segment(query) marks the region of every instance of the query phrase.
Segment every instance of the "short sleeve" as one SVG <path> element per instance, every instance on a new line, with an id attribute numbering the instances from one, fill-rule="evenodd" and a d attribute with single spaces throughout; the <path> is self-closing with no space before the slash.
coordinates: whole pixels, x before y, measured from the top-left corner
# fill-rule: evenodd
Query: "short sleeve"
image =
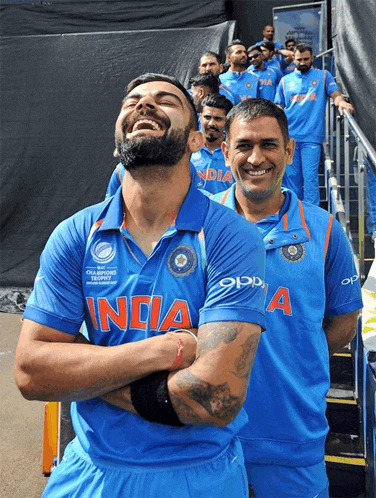
<path id="1" fill-rule="evenodd" d="M 221 209 L 210 223 L 210 227 L 205 234 L 207 243 L 207 291 L 204 305 L 200 312 L 200 324 L 217 321 L 239 321 L 259 324 L 265 330 L 265 314 L 264 310 L 265 294 L 265 250 L 263 242 L 257 229 L 242 217 L 225 207 L 212 203 Z"/>
<path id="2" fill-rule="evenodd" d="M 328 71 L 326 71 L 325 78 L 325 91 L 328 96 L 330 96 L 333 92 L 338 91 L 339 91 L 339 88 L 331 73 Z"/>
<path id="3" fill-rule="evenodd" d="M 354 262 L 351 246 L 341 226 L 338 221 L 334 220 L 330 236 L 326 258 L 325 267 L 326 293 L 326 315 L 329 316 L 346 314 L 356 310 L 362 308 L 362 304 L 361 289 L 358 274 Z"/>
<path id="4" fill-rule="evenodd" d="M 74 220 L 71 218 L 61 223 L 54 231 L 50 237 L 40 258 L 40 267 L 34 283 L 34 287 L 24 313 L 24 317 L 46 326 L 51 327 L 66 333 L 77 334 L 83 321 L 84 309 L 84 303 L 81 274 L 83 257 L 85 248 L 85 241 L 78 235 Z"/>
<path id="5" fill-rule="evenodd" d="M 278 104 L 282 105 L 285 107 L 286 107 L 284 91 L 284 85 L 283 80 L 282 78 L 277 87 L 275 98 L 275 103 Z"/>

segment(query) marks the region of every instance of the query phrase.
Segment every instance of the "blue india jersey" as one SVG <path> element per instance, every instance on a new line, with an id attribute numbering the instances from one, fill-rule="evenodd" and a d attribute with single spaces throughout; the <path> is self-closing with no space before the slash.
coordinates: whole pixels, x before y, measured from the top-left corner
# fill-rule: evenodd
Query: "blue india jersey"
<path id="1" fill-rule="evenodd" d="M 266 310 L 267 330 L 261 337 L 259 346 L 251 374 L 245 407 L 250 420 L 240 433 L 246 463 L 275 464 L 289 466 L 313 465 L 323 460 L 328 424 L 325 416 L 326 404 L 326 394 L 330 386 L 329 355 L 326 337 L 322 324 L 323 318 L 352 312 L 362 307 L 361 290 L 349 243 L 341 226 L 329 213 L 311 204 L 299 201 L 293 192 L 284 189 L 285 203 L 279 212 L 255 223 L 263 238 L 266 250 Z M 221 202 L 232 210 L 236 210 L 234 185 L 227 191 L 211 197 L 212 201 Z"/>
<path id="2" fill-rule="evenodd" d="M 283 105 L 288 120 L 290 136 L 294 138 L 297 142 L 307 142 L 322 143 L 324 138 L 324 118 L 326 98 L 339 89 L 332 75 L 326 70 L 311 68 L 307 73 L 303 73 L 297 70 L 283 77 L 277 89 L 275 103 Z"/>
<path id="3" fill-rule="evenodd" d="M 223 86 L 230 91 L 234 98 L 235 105 L 248 98 L 252 98 L 259 97 L 258 79 L 255 75 L 251 74 L 247 71 L 241 73 L 237 72 L 234 72 L 229 69 L 228 71 L 220 75 L 219 78 L 220 81 Z"/>
<path id="4" fill-rule="evenodd" d="M 200 151 L 196 152 L 191 155 L 191 164 L 195 168 L 198 179 L 197 186 L 213 194 L 228 189 L 233 183 L 233 179 L 231 169 L 226 166 L 224 156 L 220 146 L 212 152 L 208 147 L 204 146 Z"/>
<path id="5" fill-rule="evenodd" d="M 254 75 L 258 77 L 259 81 L 259 97 L 269 100 L 274 101 L 276 91 L 280 78 L 276 71 L 271 66 L 270 68 L 266 67 L 261 70 L 257 70 L 252 64 L 247 71 Z"/>
<path id="6" fill-rule="evenodd" d="M 94 344 L 107 347 L 137 341 L 181 328 L 199 327 L 203 323 L 229 321 L 252 322 L 264 327 L 264 271 L 265 255 L 261 237 L 256 229 L 228 209 L 213 203 L 191 184 L 189 191 L 177 215 L 175 222 L 161 238 L 150 256 L 146 256 L 128 232 L 123 216 L 121 188 L 111 198 L 101 203 L 87 208 L 61 223 L 52 234 L 42 254 L 40 266 L 33 290 L 24 314 L 25 318 L 70 334 L 77 334 L 85 321 L 87 338 Z M 248 419 L 243 409 L 227 427 L 197 426 L 172 427 L 149 422 L 138 416 L 115 407 L 99 398 L 71 403 L 71 412 L 74 431 L 82 448 L 96 461 L 110 464 L 163 465 L 182 464 L 211 459 L 227 447 Z"/>

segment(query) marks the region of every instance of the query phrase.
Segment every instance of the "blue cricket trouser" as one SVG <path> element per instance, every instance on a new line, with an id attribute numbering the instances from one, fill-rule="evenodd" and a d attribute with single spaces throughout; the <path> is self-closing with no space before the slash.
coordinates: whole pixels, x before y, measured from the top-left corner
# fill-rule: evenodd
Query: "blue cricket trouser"
<path id="1" fill-rule="evenodd" d="M 44 492 L 41 498 L 248 498 L 248 487 L 244 464 L 244 460 L 240 442 L 236 439 L 223 451 L 213 459 L 204 461 L 199 461 L 199 454 L 196 462 L 188 465 L 177 464 L 173 467 L 124 465 L 113 465 L 102 462 L 95 462 L 81 447 L 76 438 L 67 447 L 62 461 L 52 473 Z"/>
<path id="2" fill-rule="evenodd" d="M 296 142 L 295 151 L 292 164 L 286 166 L 286 168 L 282 183 L 282 187 L 287 187 L 295 192 L 299 199 L 303 200 L 315 205 L 320 205 L 319 184 L 319 166 L 321 154 L 321 144 L 309 142 Z"/>
<path id="3" fill-rule="evenodd" d="M 329 498 L 329 485 L 326 473 L 325 464 L 324 460 L 318 464 L 305 467 L 290 467 L 277 465 L 255 464 L 254 463 L 246 464 L 246 469 L 248 480 L 252 487 L 254 498 Z"/>

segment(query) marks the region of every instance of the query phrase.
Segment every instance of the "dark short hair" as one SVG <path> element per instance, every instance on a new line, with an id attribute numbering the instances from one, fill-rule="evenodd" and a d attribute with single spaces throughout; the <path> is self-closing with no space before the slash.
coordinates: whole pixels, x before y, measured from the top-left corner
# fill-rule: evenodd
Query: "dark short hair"
<path id="1" fill-rule="evenodd" d="M 231 54 L 232 50 L 232 47 L 236 45 L 242 45 L 246 50 L 246 46 L 244 42 L 243 43 L 240 39 L 236 39 L 232 41 L 231 44 L 228 45 L 226 49 L 226 55 L 227 55 Z"/>
<path id="2" fill-rule="evenodd" d="M 211 73 L 207 73 L 203 74 L 200 73 L 195 76 L 191 78 L 190 78 L 189 82 L 191 86 L 203 86 L 208 87 L 211 91 L 211 93 L 218 93 L 219 89 L 219 81 L 218 77 Z"/>
<path id="3" fill-rule="evenodd" d="M 313 56 L 313 50 L 311 45 L 306 43 L 300 43 L 295 47 L 294 52 L 298 51 L 301 52 L 309 51 Z"/>
<path id="4" fill-rule="evenodd" d="M 190 128 L 198 129 L 198 122 L 197 113 L 192 99 L 190 95 L 184 86 L 180 82 L 176 77 L 170 76 L 154 73 L 146 73 L 134 79 L 128 84 L 125 90 L 125 94 L 124 99 L 134 89 L 139 86 L 146 83 L 159 81 L 163 81 L 171 84 L 179 89 L 184 95 L 191 112 L 191 118 L 189 124 Z"/>
<path id="5" fill-rule="evenodd" d="M 294 42 L 296 45 L 296 40 L 294 38 L 290 38 L 286 40 L 285 41 L 285 45 L 286 45 L 291 42 Z"/>
<path id="6" fill-rule="evenodd" d="M 278 122 L 283 138 L 285 146 L 287 145 L 289 139 L 288 124 L 286 115 L 284 111 L 270 100 L 259 98 L 255 98 L 251 99 L 247 99 L 234 106 L 228 114 L 226 118 L 225 129 L 226 139 L 229 139 L 231 127 L 236 118 L 242 118 L 247 121 L 252 121 L 255 119 L 262 117 L 274 117 Z"/>
<path id="7" fill-rule="evenodd" d="M 258 52 L 262 53 L 262 50 L 260 46 L 256 44 L 251 46 L 247 49 L 247 55 L 250 51 L 251 52 L 255 50 L 260 51 Z"/>
<path id="8" fill-rule="evenodd" d="M 274 51 L 275 47 L 274 43 L 269 41 L 265 41 L 261 43 L 260 46 L 266 48 L 270 51 Z"/>
<path id="9" fill-rule="evenodd" d="M 200 58 L 200 62 L 203 57 L 215 57 L 218 63 L 218 64 L 222 64 L 222 62 L 220 56 L 216 52 L 210 51 L 208 51 L 203 54 L 202 54 Z"/>
<path id="10" fill-rule="evenodd" d="M 263 30 L 265 30 L 265 28 L 269 26 L 272 27 L 273 27 L 274 30 L 274 25 L 272 23 L 268 23 L 264 25 Z"/>
<path id="11" fill-rule="evenodd" d="M 223 95 L 216 93 L 218 94 L 213 94 L 206 97 L 205 98 L 201 103 L 202 107 L 210 107 L 222 109 L 224 110 L 226 115 L 227 115 L 230 110 L 231 110 L 233 106 L 231 102 Z"/>

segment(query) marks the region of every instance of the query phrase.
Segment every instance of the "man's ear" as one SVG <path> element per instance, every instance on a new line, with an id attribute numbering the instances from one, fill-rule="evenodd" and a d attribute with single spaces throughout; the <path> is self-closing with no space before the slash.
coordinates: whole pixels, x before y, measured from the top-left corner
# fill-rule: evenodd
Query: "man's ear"
<path id="1" fill-rule="evenodd" d="M 222 73 L 224 69 L 224 64 L 221 63 L 219 66 L 220 68 L 220 72 Z"/>
<path id="2" fill-rule="evenodd" d="M 225 160 L 226 166 L 229 167 L 228 160 L 228 146 L 226 142 L 224 140 L 221 145 L 221 147 Z"/>
<path id="3" fill-rule="evenodd" d="M 293 161 L 293 159 L 295 148 L 295 140 L 292 138 L 290 138 L 287 144 L 286 149 L 286 164 L 290 165 Z"/>
<path id="4" fill-rule="evenodd" d="M 205 139 L 203 133 L 200 131 L 194 130 L 196 131 L 191 131 L 189 136 L 188 139 L 188 148 L 191 153 L 197 152 L 202 149 L 203 145 L 204 147 Z"/>

